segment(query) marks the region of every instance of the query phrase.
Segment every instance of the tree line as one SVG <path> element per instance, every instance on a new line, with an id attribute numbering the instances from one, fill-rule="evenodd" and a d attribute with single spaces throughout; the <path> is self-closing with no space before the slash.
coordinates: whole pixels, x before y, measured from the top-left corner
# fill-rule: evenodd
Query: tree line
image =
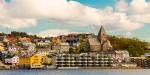
<path id="1" fill-rule="evenodd" d="M 136 57 L 138 56 L 145 55 L 143 54 L 150 51 L 145 49 L 149 48 L 148 47 L 148 42 L 139 40 L 140 39 L 134 38 L 128 38 L 113 36 L 109 36 L 109 39 L 112 45 L 114 50 L 127 50 L 129 52 L 130 56 Z"/>

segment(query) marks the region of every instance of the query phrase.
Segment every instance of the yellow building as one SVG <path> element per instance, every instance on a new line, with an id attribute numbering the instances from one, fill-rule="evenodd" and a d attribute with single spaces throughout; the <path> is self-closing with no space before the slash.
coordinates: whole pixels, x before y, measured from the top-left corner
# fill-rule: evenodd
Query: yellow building
<path id="1" fill-rule="evenodd" d="M 49 65 L 50 65 L 52 61 L 51 58 L 46 57 L 48 56 L 43 55 L 42 58 L 42 64 Z"/>
<path id="2" fill-rule="evenodd" d="M 42 61 L 43 60 L 41 55 L 37 54 L 33 55 L 34 56 L 24 58 L 20 58 L 19 63 L 20 66 L 24 68 L 43 68 Z"/>

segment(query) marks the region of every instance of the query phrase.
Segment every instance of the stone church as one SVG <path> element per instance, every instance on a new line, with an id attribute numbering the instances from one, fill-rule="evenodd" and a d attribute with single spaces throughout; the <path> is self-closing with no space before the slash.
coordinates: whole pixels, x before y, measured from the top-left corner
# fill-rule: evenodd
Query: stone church
<path id="1" fill-rule="evenodd" d="M 111 46 L 109 39 L 108 41 L 108 37 L 105 30 L 103 26 L 102 25 L 97 36 L 96 37 L 92 37 L 88 39 L 90 47 L 90 52 L 111 52 L 112 50 L 112 44 Z"/>

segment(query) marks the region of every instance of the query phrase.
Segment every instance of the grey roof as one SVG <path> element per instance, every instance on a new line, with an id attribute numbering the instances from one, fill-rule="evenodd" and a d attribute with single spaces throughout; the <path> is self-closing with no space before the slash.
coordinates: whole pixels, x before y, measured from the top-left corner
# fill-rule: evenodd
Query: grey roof
<path id="1" fill-rule="evenodd" d="M 96 38 L 89 38 L 88 40 L 90 45 L 100 45 L 100 43 L 98 39 Z"/>
<path id="2" fill-rule="evenodd" d="M 101 38 L 105 37 L 107 40 L 106 36 L 107 37 L 106 31 L 105 30 L 103 26 L 101 26 L 100 31 L 99 29 L 98 36 L 97 37 L 100 42 L 101 42 L 104 40 Z"/>

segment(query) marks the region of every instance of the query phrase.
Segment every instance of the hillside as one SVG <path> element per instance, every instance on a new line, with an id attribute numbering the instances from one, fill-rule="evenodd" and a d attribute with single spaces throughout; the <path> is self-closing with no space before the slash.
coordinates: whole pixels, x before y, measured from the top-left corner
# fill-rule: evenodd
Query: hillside
<path id="1" fill-rule="evenodd" d="M 109 39 L 112 45 L 114 50 L 128 50 L 130 54 L 130 56 L 140 56 L 147 52 L 149 51 L 147 50 L 146 50 L 148 46 L 148 42 L 142 41 L 136 38 L 128 38 L 113 36 L 109 36 Z"/>

